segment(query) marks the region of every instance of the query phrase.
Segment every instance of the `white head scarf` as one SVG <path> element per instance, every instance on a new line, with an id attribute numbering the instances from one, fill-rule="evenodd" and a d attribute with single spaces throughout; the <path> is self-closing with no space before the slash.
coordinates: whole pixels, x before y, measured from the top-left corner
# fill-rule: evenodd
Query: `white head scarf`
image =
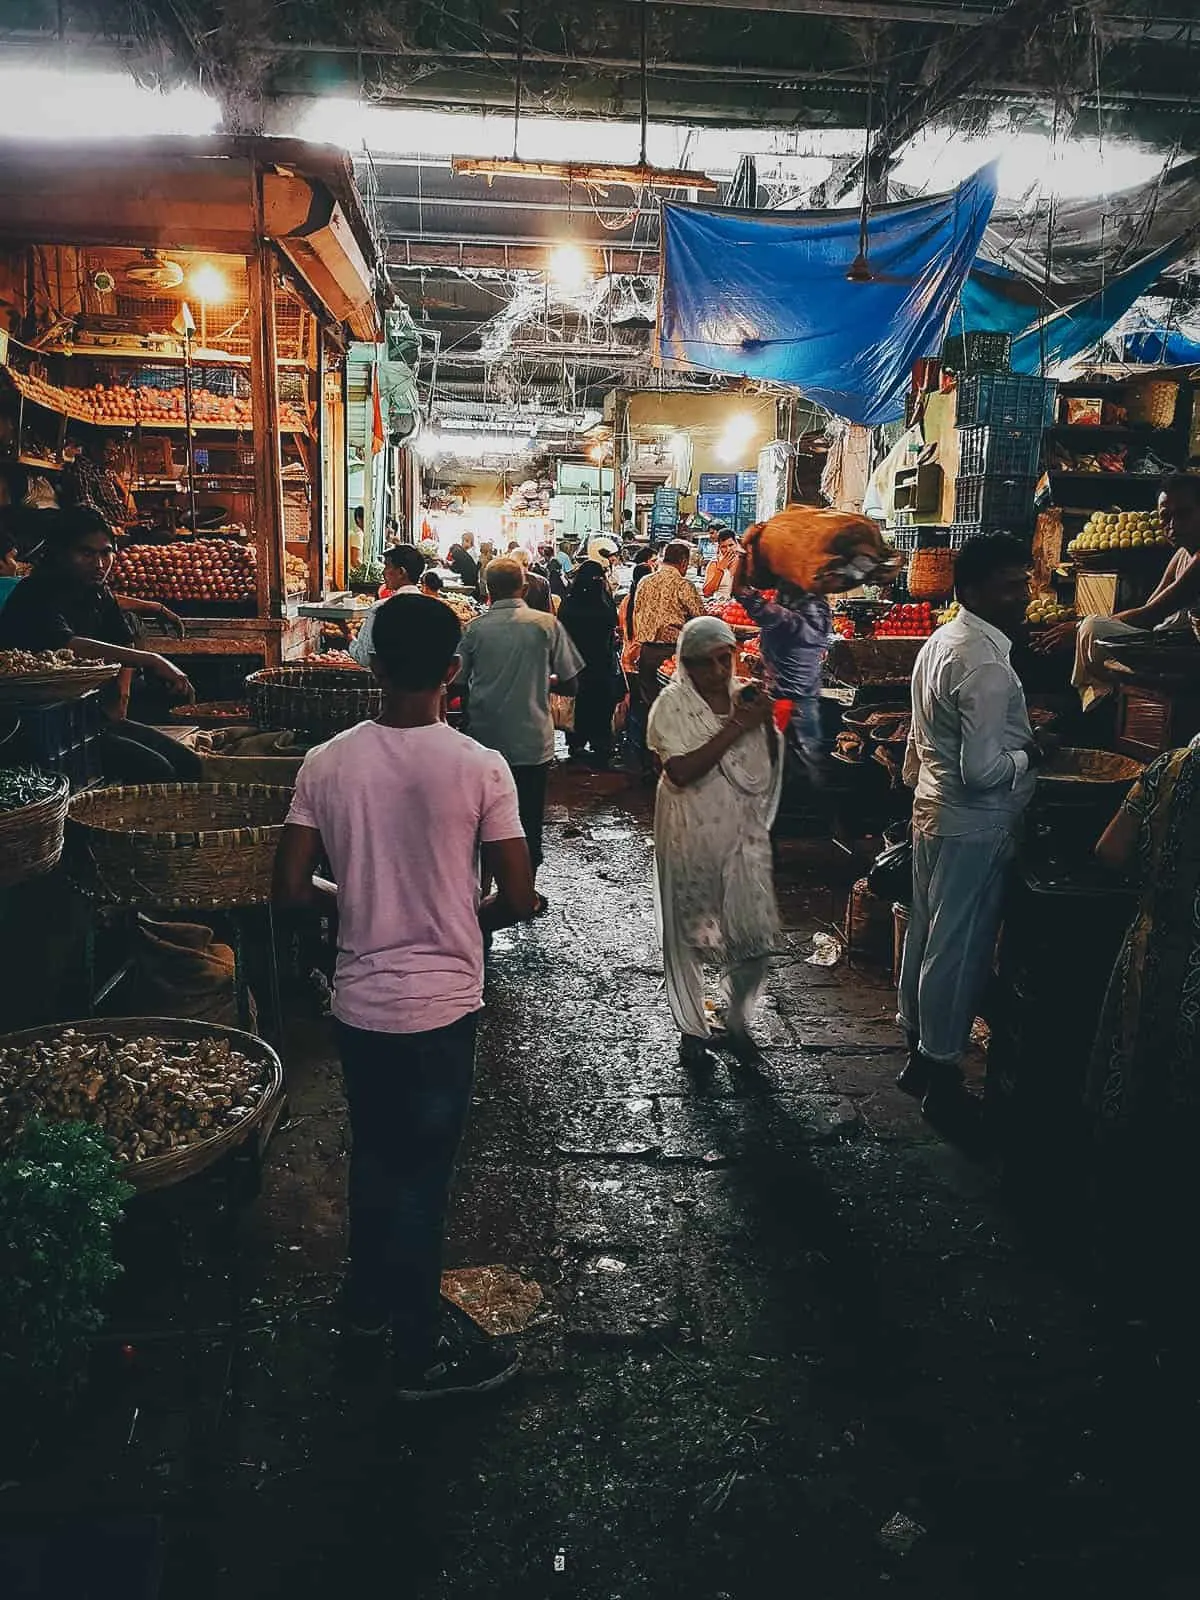
<path id="1" fill-rule="evenodd" d="M 680 632 L 677 645 L 677 670 L 681 669 L 684 662 L 690 659 L 705 659 L 723 648 L 736 647 L 737 640 L 730 627 L 720 618 L 713 616 L 704 616 L 689 620 Z"/>
<path id="2" fill-rule="evenodd" d="M 652 723 L 670 731 L 672 744 L 683 751 L 701 748 L 724 724 L 696 689 L 687 662 L 700 660 L 738 643 L 730 627 L 719 618 L 707 616 L 690 620 L 681 631 L 676 647 L 676 670 L 671 682 L 660 694 L 651 712 Z M 756 737 L 737 741 L 721 758 L 718 769 L 735 790 L 744 795 L 765 799 L 772 817 L 778 800 L 782 761 L 771 761 L 767 741 Z M 734 698 L 747 681 L 733 676 L 730 693 Z M 766 736 L 779 745 L 779 736 L 772 727 Z"/>

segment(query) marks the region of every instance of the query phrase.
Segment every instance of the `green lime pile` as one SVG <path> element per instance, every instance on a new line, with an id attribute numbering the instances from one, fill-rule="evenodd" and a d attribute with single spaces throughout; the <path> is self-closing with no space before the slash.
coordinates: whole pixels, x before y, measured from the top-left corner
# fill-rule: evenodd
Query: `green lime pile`
<path id="1" fill-rule="evenodd" d="M 1037 597 L 1031 601 L 1026 611 L 1026 622 L 1032 626 L 1047 626 L 1074 618 L 1075 612 L 1071 607 L 1063 606 L 1051 595 Z"/>

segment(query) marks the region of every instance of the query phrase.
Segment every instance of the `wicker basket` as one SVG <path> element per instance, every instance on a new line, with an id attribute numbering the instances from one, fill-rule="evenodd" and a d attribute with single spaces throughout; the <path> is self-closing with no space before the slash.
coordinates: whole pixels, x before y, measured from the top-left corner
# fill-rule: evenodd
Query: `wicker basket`
<path id="1" fill-rule="evenodd" d="M 67 821 L 68 861 L 77 884 L 86 895 L 103 903 L 150 907 L 234 907 L 266 903 L 269 899 L 274 855 L 293 791 L 284 787 L 244 784 L 180 784 L 104 788 L 75 796 Z"/>
<path id="2" fill-rule="evenodd" d="M 289 666 L 260 670 L 247 677 L 246 686 L 254 722 L 261 729 L 295 730 L 317 740 L 326 739 L 380 713 L 383 695 L 367 671 L 343 667 Z"/>
<path id="3" fill-rule="evenodd" d="M 116 678 L 121 670 L 120 665 L 105 663 L 85 667 L 68 667 L 40 672 L 0 677 L 0 705 L 39 705 L 72 701 Z"/>
<path id="4" fill-rule="evenodd" d="M 1054 752 L 1037 771 L 1038 783 L 1080 785 L 1097 784 L 1132 783 L 1143 771 L 1142 763 L 1118 753 L 1087 748 L 1064 747 Z"/>
<path id="5" fill-rule="evenodd" d="M 129 1038 L 152 1034 L 175 1043 L 215 1039 L 227 1040 L 233 1049 L 262 1064 L 267 1088 L 252 1110 L 241 1121 L 179 1151 L 123 1164 L 120 1174 L 139 1191 L 165 1188 L 207 1169 L 275 1119 L 283 1090 L 283 1072 L 279 1056 L 266 1042 L 254 1035 L 229 1027 L 191 1020 L 141 1017 L 133 1018 L 92 1018 L 0 1036 L 0 1047 L 47 1044 L 69 1029 L 84 1035 Z"/>
<path id="6" fill-rule="evenodd" d="M 54 793 L 45 799 L 10 811 L 0 812 L 0 888 L 5 888 L 52 871 L 62 856 L 70 785 L 64 774 L 57 779 Z"/>
<path id="7" fill-rule="evenodd" d="M 1169 429 L 1174 421 L 1180 385 L 1176 380 L 1155 379 L 1131 387 L 1128 393 L 1127 408 L 1130 423 L 1161 429 Z"/>
<path id="8" fill-rule="evenodd" d="M 907 583 L 910 595 L 915 599 L 937 599 L 952 594 L 954 585 L 954 553 L 946 548 L 920 549 L 913 552 L 909 564 Z"/>
<path id="9" fill-rule="evenodd" d="M 212 701 L 180 705 L 172 708 L 167 712 L 170 723 L 205 728 L 227 728 L 239 725 L 250 725 L 252 721 L 250 706 L 246 701 Z"/>

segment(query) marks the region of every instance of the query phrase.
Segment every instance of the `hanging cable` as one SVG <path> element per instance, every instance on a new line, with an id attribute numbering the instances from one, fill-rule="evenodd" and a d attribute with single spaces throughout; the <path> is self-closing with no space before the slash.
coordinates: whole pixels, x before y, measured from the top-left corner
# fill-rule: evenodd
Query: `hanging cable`
<path id="1" fill-rule="evenodd" d="M 525 40 L 524 19 L 524 0 L 519 0 L 517 11 L 516 74 L 515 89 L 513 141 L 513 160 L 519 160 L 518 146 L 520 121 L 522 106 Z"/>
<path id="2" fill-rule="evenodd" d="M 647 32 L 648 0 L 641 0 L 640 14 L 640 164 L 644 169 L 648 164 L 648 79 Z"/>

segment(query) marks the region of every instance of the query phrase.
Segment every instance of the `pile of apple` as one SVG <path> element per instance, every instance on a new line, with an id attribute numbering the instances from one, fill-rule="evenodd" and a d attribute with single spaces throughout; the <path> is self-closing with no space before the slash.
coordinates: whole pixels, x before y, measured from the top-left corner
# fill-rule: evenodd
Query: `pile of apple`
<path id="1" fill-rule="evenodd" d="M 874 637 L 927 637 L 932 633 L 934 624 L 932 609 L 928 602 L 895 604 L 886 615 L 876 620 L 873 631 Z"/>
<path id="2" fill-rule="evenodd" d="M 1128 512 L 1096 512 L 1089 519 L 1079 536 L 1068 545 L 1068 554 L 1079 552 L 1104 552 L 1170 546 L 1157 510 Z"/>
<path id="3" fill-rule="evenodd" d="M 256 549 L 231 539 L 183 539 L 168 545 L 133 544 L 118 553 L 110 579 L 111 588 L 119 594 L 164 601 L 245 602 L 256 598 Z"/>

